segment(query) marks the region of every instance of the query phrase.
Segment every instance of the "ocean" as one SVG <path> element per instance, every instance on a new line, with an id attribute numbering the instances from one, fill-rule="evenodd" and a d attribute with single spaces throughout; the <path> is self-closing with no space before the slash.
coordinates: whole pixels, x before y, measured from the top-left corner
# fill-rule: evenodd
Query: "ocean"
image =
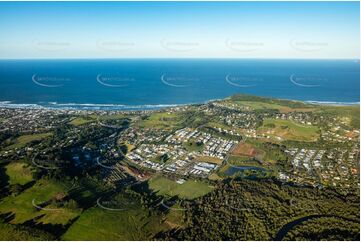
<path id="1" fill-rule="evenodd" d="M 99 59 L 95 60 L 0 60 L 0 106 L 13 107 L 37 107 L 83 109 L 133 110 L 146 109 L 153 109 L 188 104 L 204 103 L 211 100 L 225 98 L 238 93 L 287 99 L 307 101 L 319 103 L 350 104 L 359 103 L 360 97 L 360 77 L 359 60 L 297 60 L 233 59 Z"/>

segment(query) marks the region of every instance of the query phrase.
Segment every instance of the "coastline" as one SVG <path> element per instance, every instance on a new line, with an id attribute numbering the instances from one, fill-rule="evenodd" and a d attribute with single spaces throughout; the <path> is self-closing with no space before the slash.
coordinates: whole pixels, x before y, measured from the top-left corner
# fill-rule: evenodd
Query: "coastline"
<path id="1" fill-rule="evenodd" d="M 11 101 L 0 101 L 0 108 L 19 109 L 35 109 L 58 110 L 67 110 L 90 111 L 148 111 L 165 109 L 170 108 L 183 107 L 193 105 L 201 105 L 208 104 L 214 102 L 228 99 L 231 97 L 227 97 L 223 99 L 211 99 L 207 101 L 198 103 L 169 104 L 149 104 L 135 105 L 115 104 L 77 103 L 59 103 L 55 102 L 39 103 L 14 103 Z M 305 101 L 301 100 L 287 99 L 280 99 L 285 100 L 304 103 L 308 104 L 324 106 L 359 106 L 361 102 L 346 102 L 324 101 L 307 100 Z M 279 99 L 272 97 L 264 97 L 271 99 Z"/>

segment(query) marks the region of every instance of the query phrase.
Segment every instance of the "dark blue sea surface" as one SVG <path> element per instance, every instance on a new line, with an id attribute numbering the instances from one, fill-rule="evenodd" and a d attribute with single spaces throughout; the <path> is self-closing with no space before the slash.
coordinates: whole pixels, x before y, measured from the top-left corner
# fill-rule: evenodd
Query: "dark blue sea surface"
<path id="1" fill-rule="evenodd" d="M 360 99 L 360 77 L 359 60 L 266 60 L 226 59 L 118 59 L 114 60 L 0 60 L 0 105 L 18 106 L 23 104 L 48 107 L 96 109 L 143 109 L 184 104 L 201 103 L 216 99 L 221 99 L 239 93 L 307 101 L 346 103 L 358 103 Z"/>

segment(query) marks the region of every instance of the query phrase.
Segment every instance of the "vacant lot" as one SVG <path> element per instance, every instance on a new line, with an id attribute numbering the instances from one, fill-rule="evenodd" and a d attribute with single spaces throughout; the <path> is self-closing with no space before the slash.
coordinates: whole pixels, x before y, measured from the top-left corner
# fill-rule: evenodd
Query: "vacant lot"
<path id="1" fill-rule="evenodd" d="M 184 184 L 179 184 L 167 178 L 160 176 L 158 176 L 153 178 L 149 181 L 149 185 L 150 189 L 156 192 L 160 195 L 170 196 L 178 196 L 181 198 L 189 199 L 193 199 L 204 195 L 212 191 L 213 187 L 204 182 L 193 180 L 187 180 Z"/>
<path id="2" fill-rule="evenodd" d="M 153 113 L 146 119 L 142 121 L 141 121 L 140 125 L 145 128 L 160 129 L 171 129 L 177 126 L 177 125 L 181 119 L 178 115 L 178 114 L 173 113 L 162 112 L 158 113 Z"/>
<path id="3" fill-rule="evenodd" d="M 298 124 L 294 122 L 288 120 L 272 119 L 265 119 L 262 126 L 257 130 L 259 134 L 263 134 L 275 138 L 280 139 L 300 141 L 316 141 L 319 137 L 319 128 L 315 126 L 309 125 Z"/>
<path id="4" fill-rule="evenodd" d="M 246 156 L 253 157 L 260 153 L 260 151 L 256 150 L 251 144 L 245 143 L 239 143 L 233 151 L 232 153 L 233 155 Z"/>

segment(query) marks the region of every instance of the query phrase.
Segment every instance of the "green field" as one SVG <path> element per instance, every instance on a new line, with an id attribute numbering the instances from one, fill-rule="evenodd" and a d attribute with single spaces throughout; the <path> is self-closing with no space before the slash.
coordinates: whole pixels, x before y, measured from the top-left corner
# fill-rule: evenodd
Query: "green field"
<path id="1" fill-rule="evenodd" d="M 160 176 L 158 176 L 151 179 L 148 183 L 151 190 L 156 191 L 158 195 L 163 195 L 172 197 L 173 196 L 178 196 L 185 199 L 192 199 L 203 196 L 213 190 L 213 187 L 204 182 L 199 181 L 195 180 L 187 180 L 184 184 L 179 184 L 167 178 Z"/>
<path id="2" fill-rule="evenodd" d="M 286 113 L 296 111 L 310 112 L 315 110 L 315 108 L 313 107 L 290 107 L 286 105 L 282 105 L 271 101 L 266 102 L 258 101 L 228 101 L 231 103 L 241 108 L 246 107 L 251 110 L 262 110 L 271 109 L 278 110 L 283 113 Z"/>
<path id="3" fill-rule="evenodd" d="M 51 133 L 38 133 L 40 134 L 23 135 L 17 138 L 16 137 L 15 143 L 5 148 L 8 149 L 22 148 L 24 147 L 28 144 L 33 141 L 39 141 L 43 139 L 51 136 L 53 134 Z"/>
<path id="4" fill-rule="evenodd" d="M 62 192 L 63 194 L 65 191 L 65 185 L 59 182 L 55 182 L 50 180 L 39 180 L 35 185 L 16 196 L 10 196 L 6 197 L 0 205 L 0 213 L 11 213 L 15 215 L 13 219 L 10 222 L 14 224 L 24 223 L 26 221 L 33 219 L 42 215 L 44 215 L 35 221 L 40 222 L 45 224 L 49 223 L 54 224 L 66 224 L 72 219 L 79 215 L 80 210 L 76 209 L 71 209 L 60 207 L 54 207 L 53 203 L 43 207 L 49 210 L 44 210 L 38 209 L 34 207 L 33 202 L 37 205 L 50 200 L 57 194 Z"/>
<path id="5" fill-rule="evenodd" d="M 268 103 L 262 102 L 261 102 L 243 101 L 238 101 L 240 102 L 235 102 L 238 104 L 244 106 L 246 106 L 252 109 L 253 110 L 270 109 L 276 109 L 280 111 L 287 112 L 287 111 L 291 111 L 292 109 L 286 106 L 280 106 L 282 105 Z"/>
<path id="6" fill-rule="evenodd" d="M 73 119 L 70 123 L 70 124 L 75 126 L 79 126 L 95 121 L 95 120 L 91 118 L 87 118 L 80 117 Z"/>
<path id="7" fill-rule="evenodd" d="M 184 142 L 183 145 L 189 152 L 198 151 L 202 151 L 204 147 L 204 144 L 202 143 L 198 143 L 194 140 L 190 139 L 192 140 L 187 141 L 189 142 Z"/>
<path id="8" fill-rule="evenodd" d="M 287 140 L 302 141 L 316 141 L 319 137 L 319 128 L 315 126 L 309 125 L 298 124 L 289 120 L 271 119 L 265 119 L 262 126 L 257 129 L 258 134 L 263 134 L 275 138 L 279 137 L 279 138 Z"/>
<path id="9" fill-rule="evenodd" d="M 158 113 L 153 113 L 146 119 L 141 121 L 140 126 L 145 128 L 162 129 L 172 129 L 178 125 L 181 120 L 181 118 L 177 115 L 179 114 L 162 112 L 156 112 Z"/>
<path id="10" fill-rule="evenodd" d="M 168 228 L 162 221 L 161 217 L 154 215 L 148 216 L 148 212 L 140 207 L 134 209 L 119 211 L 111 211 L 98 207 L 93 207 L 82 213 L 80 217 L 67 231 L 62 237 L 63 240 L 146 240 L 152 238 L 157 233 Z"/>
<path id="11" fill-rule="evenodd" d="M 12 162 L 6 166 L 6 173 L 9 177 L 9 184 L 11 185 L 16 184 L 23 185 L 33 180 L 32 169 L 29 165 L 23 162 Z"/>

